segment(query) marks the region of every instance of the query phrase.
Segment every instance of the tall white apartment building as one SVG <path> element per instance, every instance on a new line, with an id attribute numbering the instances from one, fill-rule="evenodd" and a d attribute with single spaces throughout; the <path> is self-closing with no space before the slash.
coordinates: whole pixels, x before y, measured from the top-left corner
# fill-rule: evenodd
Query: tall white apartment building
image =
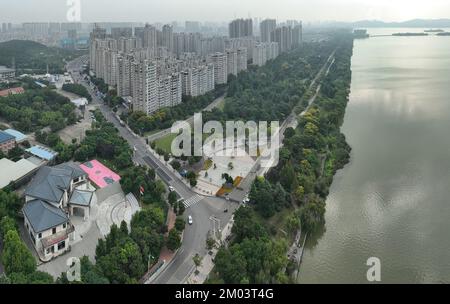
<path id="1" fill-rule="evenodd" d="M 183 95 L 195 97 L 200 95 L 199 90 L 200 81 L 199 76 L 199 69 L 195 68 L 189 68 L 187 69 L 181 73 L 182 77 L 182 91 Z"/>
<path id="2" fill-rule="evenodd" d="M 247 38 L 243 38 L 229 39 L 225 41 L 226 48 L 235 49 L 241 48 L 243 47 L 247 48 L 248 52 L 247 53 L 247 60 L 251 60 L 253 55 L 252 51 L 257 42 L 255 38 L 253 37 L 249 37 Z"/>
<path id="3" fill-rule="evenodd" d="M 104 73 L 104 78 L 105 83 L 111 86 L 115 86 L 117 83 L 117 61 L 118 53 L 115 51 L 109 50 L 105 50 L 105 66 L 103 67 Z"/>
<path id="4" fill-rule="evenodd" d="M 217 85 L 222 84 L 226 84 L 228 80 L 227 61 L 227 56 L 226 54 L 217 52 L 217 53 L 212 54 L 210 57 L 211 63 L 213 64 L 214 68 L 214 76 L 215 84 Z"/>
<path id="5" fill-rule="evenodd" d="M 117 58 L 117 92 L 118 96 L 125 97 L 132 96 L 132 67 L 133 57 L 130 55 L 119 55 Z"/>
<path id="6" fill-rule="evenodd" d="M 279 54 L 279 48 L 278 43 L 274 42 L 270 42 L 268 43 L 260 43 L 255 46 L 253 50 L 253 64 L 258 66 L 262 66 L 266 64 L 268 60 L 271 60 L 276 58 Z"/>
<path id="7" fill-rule="evenodd" d="M 260 43 L 255 46 L 253 50 L 253 64 L 258 66 L 262 66 L 266 64 L 267 58 L 266 44 L 262 43 Z"/>
<path id="8" fill-rule="evenodd" d="M 125 37 L 121 37 L 117 40 L 118 42 L 118 50 L 123 53 L 129 53 L 136 49 L 138 46 L 137 40 L 136 37 L 131 37 L 129 38 Z"/>
<path id="9" fill-rule="evenodd" d="M 182 81 L 181 77 L 179 73 L 174 73 L 166 77 L 162 77 L 159 79 L 158 94 L 159 104 L 159 108 L 172 107 L 177 105 L 182 102 Z"/>
<path id="10" fill-rule="evenodd" d="M 208 65 L 203 65 L 186 69 L 181 73 L 182 81 L 183 95 L 191 96 L 194 97 L 198 96 L 203 95 L 215 89 L 214 78 L 214 68 L 213 64 L 206 64 Z"/>
<path id="11" fill-rule="evenodd" d="M 247 48 L 243 47 L 241 47 L 236 50 L 237 54 L 237 73 L 239 73 L 242 71 L 246 71 L 247 69 L 247 63 L 248 59 Z"/>
<path id="12" fill-rule="evenodd" d="M 169 52 L 173 52 L 174 50 L 174 42 L 173 27 L 170 25 L 164 25 L 162 29 L 162 46 L 166 48 Z"/>
<path id="13" fill-rule="evenodd" d="M 133 62 L 132 67 L 132 102 L 134 111 L 142 111 L 148 115 L 155 112 L 159 109 L 158 82 L 156 70 L 156 66 L 155 62 L 147 60 L 142 61 L 137 61 Z"/>
<path id="14" fill-rule="evenodd" d="M 276 29 L 277 23 L 275 19 L 266 19 L 261 22 L 260 25 L 261 42 L 271 42 L 271 33 Z"/>
<path id="15" fill-rule="evenodd" d="M 215 88 L 215 74 L 214 65 L 210 63 L 203 67 L 201 75 L 205 75 L 206 80 L 204 80 L 200 76 L 201 82 L 200 93 L 203 94 L 214 90 Z"/>
<path id="16" fill-rule="evenodd" d="M 228 75 L 233 75 L 237 76 L 238 71 L 237 66 L 237 51 L 232 49 L 228 49 L 226 50 L 227 60 L 227 71 Z"/>
<path id="17" fill-rule="evenodd" d="M 146 24 L 143 31 L 143 47 L 145 48 L 156 49 L 157 47 L 157 30 L 154 26 L 147 24 Z"/>

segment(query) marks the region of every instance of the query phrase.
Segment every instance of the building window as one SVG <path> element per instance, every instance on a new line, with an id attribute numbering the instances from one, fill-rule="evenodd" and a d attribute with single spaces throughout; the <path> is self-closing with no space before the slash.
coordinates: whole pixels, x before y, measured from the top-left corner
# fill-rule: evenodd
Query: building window
<path id="1" fill-rule="evenodd" d="M 65 222 L 63 225 L 63 229 L 66 229 L 67 226 Z"/>
<path id="2" fill-rule="evenodd" d="M 65 248 L 65 241 L 63 241 L 59 243 L 58 246 L 58 250 L 61 250 Z"/>
<path id="3" fill-rule="evenodd" d="M 56 228 L 53 228 L 52 230 L 52 234 L 56 234 Z"/>
<path id="4" fill-rule="evenodd" d="M 42 233 L 39 233 L 38 236 L 39 239 L 43 238 L 42 237 Z"/>

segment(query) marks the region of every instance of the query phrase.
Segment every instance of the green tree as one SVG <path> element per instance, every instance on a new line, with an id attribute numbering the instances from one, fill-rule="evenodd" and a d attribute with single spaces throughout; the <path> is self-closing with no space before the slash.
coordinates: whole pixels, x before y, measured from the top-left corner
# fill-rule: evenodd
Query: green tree
<path id="1" fill-rule="evenodd" d="M 2 262 L 4 266 L 7 275 L 14 273 L 22 273 L 26 275 L 33 273 L 36 269 L 36 263 L 34 258 L 31 253 L 26 246 L 21 240 L 16 230 L 9 230 L 4 237 L 3 241 L 4 245 L 2 257 Z"/>
<path id="2" fill-rule="evenodd" d="M 169 233 L 166 244 L 168 249 L 172 251 L 174 251 L 181 247 L 181 239 L 180 234 L 176 229 L 172 229 Z"/>

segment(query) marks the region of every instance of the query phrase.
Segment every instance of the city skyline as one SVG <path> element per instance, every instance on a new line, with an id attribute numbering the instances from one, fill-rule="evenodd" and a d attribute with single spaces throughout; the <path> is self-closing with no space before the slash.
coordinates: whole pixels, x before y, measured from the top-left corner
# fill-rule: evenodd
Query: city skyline
<path id="1" fill-rule="evenodd" d="M 307 22 L 328 21 L 337 21 L 352 22 L 362 20 L 404 21 L 417 18 L 430 19 L 446 18 L 450 9 L 450 2 L 441 0 L 433 1 L 433 7 L 420 0 L 409 1 L 405 0 L 391 1 L 383 0 L 379 1 L 367 0 L 318 0 L 314 1 L 304 0 L 283 0 L 275 2 L 266 0 L 226 1 L 217 1 L 196 0 L 188 2 L 180 0 L 161 1 L 129 0 L 125 12 L 122 1 L 116 0 L 93 0 L 89 1 L 81 0 L 81 22 L 106 22 L 110 21 L 133 22 L 165 22 L 193 20 L 204 22 L 225 22 L 237 18 L 275 18 L 279 20 L 300 19 Z M 1 0 L 0 21 L 5 22 L 61 22 L 68 21 L 66 17 L 68 9 L 66 1 L 56 0 L 44 0 L 40 1 L 24 0 L 17 2 Z M 216 12 L 220 12 L 220 19 L 214 17 Z M 157 10 L 152 9 L 157 4 Z"/>

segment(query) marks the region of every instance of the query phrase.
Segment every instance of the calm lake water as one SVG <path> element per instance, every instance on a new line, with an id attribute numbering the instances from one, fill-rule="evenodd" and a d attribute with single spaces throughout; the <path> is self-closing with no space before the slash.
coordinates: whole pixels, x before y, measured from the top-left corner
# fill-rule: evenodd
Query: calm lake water
<path id="1" fill-rule="evenodd" d="M 450 282 L 450 37 L 378 37 L 355 41 L 352 69 L 353 74 L 350 98 L 342 131 L 353 149 L 350 163 L 336 175 L 327 203 L 326 231 L 309 239 L 309 248 L 305 251 L 299 279 L 299 283 L 366 283 L 367 261 L 369 257 L 378 257 L 381 261 L 381 278 L 383 283 L 419 283 Z M 369 29 L 370 34 L 384 34 L 398 32 L 420 32 L 424 29 Z"/>

